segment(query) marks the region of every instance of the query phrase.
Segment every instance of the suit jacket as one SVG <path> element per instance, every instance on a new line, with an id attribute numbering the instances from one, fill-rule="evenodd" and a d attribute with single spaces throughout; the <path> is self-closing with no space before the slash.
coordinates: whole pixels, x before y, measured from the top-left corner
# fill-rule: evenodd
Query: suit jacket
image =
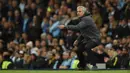
<path id="1" fill-rule="evenodd" d="M 85 16 L 80 18 L 80 22 L 76 25 L 66 25 L 65 27 L 68 29 L 76 31 L 80 31 L 81 34 L 77 39 L 80 44 L 80 42 L 87 43 L 88 41 L 92 41 L 96 43 L 99 43 L 100 37 L 100 33 L 96 26 L 96 25 L 91 17 L 92 16 Z"/>

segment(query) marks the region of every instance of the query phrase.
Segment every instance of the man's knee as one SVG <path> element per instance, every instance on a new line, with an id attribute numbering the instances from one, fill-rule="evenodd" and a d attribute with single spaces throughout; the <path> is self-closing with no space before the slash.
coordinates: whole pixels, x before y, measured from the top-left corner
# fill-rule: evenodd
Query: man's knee
<path id="1" fill-rule="evenodd" d="M 94 42 L 89 42 L 91 43 L 87 43 L 85 46 L 85 50 L 88 52 L 91 52 L 93 48 L 97 46 L 98 45 Z"/>

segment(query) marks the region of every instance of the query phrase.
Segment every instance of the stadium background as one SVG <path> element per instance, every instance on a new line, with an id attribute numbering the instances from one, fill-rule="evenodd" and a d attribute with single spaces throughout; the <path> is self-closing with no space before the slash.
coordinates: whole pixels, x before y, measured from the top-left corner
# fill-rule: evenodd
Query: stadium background
<path id="1" fill-rule="evenodd" d="M 91 15 L 99 30 L 101 35 L 101 44 L 93 49 L 94 52 L 97 57 L 97 63 L 101 63 L 106 65 L 106 69 L 129 69 L 130 67 L 130 0 L 0 0 L 0 64 L 1 62 L 0 67 L 2 69 L 27 69 L 31 70 L 40 69 L 77 69 L 77 67 L 75 61 L 78 61 L 76 54 L 76 52 L 77 46 L 73 46 L 74 41 L 80 33 L 78 32 L 72 32 L 74 31 L 63 29 L 65 30 L 60 30 L 57 26 L 61 24 L 68 25 L 72 24 L 75 25 L 79 22 L 76 16 L 76 7 L 80 5 L 81 5 L 85 6 L 87 11 L 88 10 L 91 14 Z"/>

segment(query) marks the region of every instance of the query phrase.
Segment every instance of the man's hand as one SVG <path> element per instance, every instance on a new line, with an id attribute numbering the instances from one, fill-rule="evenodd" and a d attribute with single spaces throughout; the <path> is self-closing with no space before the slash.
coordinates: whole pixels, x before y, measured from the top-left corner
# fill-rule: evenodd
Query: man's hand
<path id="1" fill-rule="evenodd" d="M 64 25 L 60 25 L 58 26 L 60 29 L 64 29 L 66 27 Z"/>
<path id="2" fill-rule="evenodd" d="M 76 39 L 73 44 L 73 46 L 77 46 L 78 45 L 78 41 Z"/>

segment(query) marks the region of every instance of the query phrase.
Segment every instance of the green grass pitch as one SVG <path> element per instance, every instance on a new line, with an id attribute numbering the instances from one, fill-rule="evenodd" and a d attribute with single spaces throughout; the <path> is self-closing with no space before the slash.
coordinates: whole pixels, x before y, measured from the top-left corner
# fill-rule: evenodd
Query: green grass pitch
<path id="1" fill-rule="evenodd" d="M 81 71 L 67 70 L 49 70 L 51 71 L 47 70 L 49 71 L 45 70 L 1 70 L 0 73 L 130 73 L 130 70 L 95 70 L 93 71 L 89 70 L 83 71 L 79 70 Z"/>

